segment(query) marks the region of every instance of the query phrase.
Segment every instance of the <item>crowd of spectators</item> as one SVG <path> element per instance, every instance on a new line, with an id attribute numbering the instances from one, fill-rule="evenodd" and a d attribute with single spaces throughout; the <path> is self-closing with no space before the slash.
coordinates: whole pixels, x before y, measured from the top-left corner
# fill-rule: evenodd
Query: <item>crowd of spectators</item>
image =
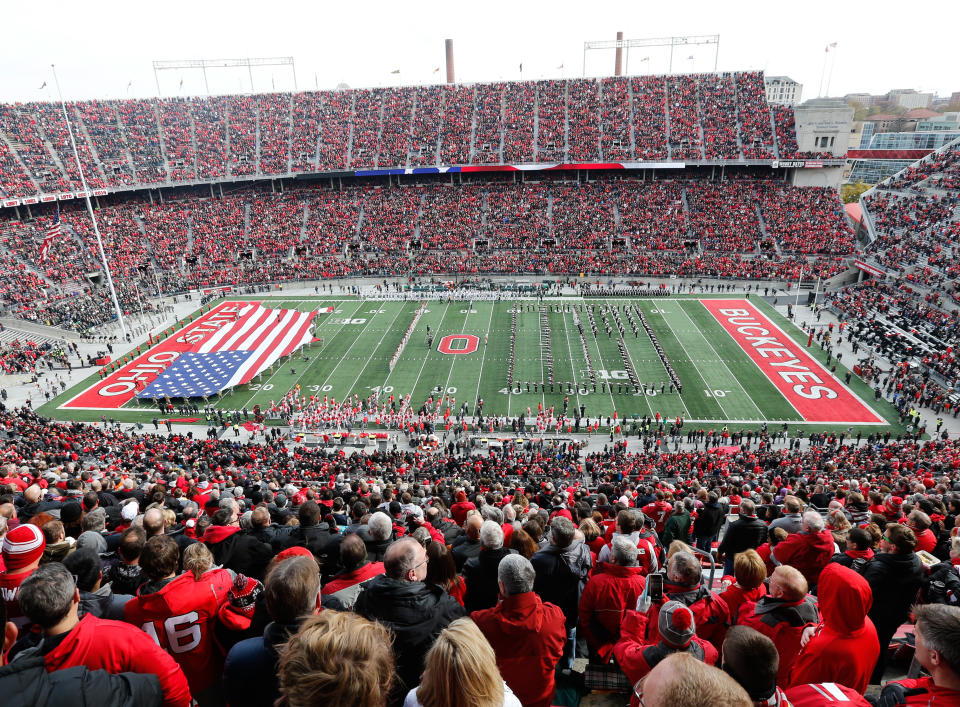
<path id="1" fill-rule="evenodd" d="M 576 443 L 554 449 L 517 445 L 475 456 L 451 450 L 398 450 L 352 454 L 300 447 L 274 433 L 258 443 L 122 432 L 115 426 L 51 422 L 26 409 L 0 410 L 0 499 L 4 640 L 0 688 L 18 704 L 31 704 L 73 682 L 69 699 L 80 703 L 124 701 L 142 705 L 232 704 L 447 705 L 466 699 L 490 705 L 550 705 L 574 688 L 569 669 L 577 656 L 626 687 L 633 703 L 661 707 L 824 703 L 797 698 L 820 691 L 862 706 L 868 685 L 876 685 L 884 705 L 954 704 L 960 696 L 957 648 L 960 633 L 959 443 L 825 434 L 806 447 L 760 435 L 690 429 L 688 450 L 583 452 Z M 915 637 L 916 660 L 928 675 L 886 682 L 889 644 L 903 623 Z M 700 553 L 713 554 L 725 570 L 715 578 L 704 572 Z M 739 447 L 733 454 L 710 447 L 721 442 Z"/>
<path id="2" fill-rule="evenodd" d="M 0 371 L 4 374 L 34 374 L 38 369 L 51 368 L 55 362 L 60 367 L 66 367 L 67 353 L 60 347 L 47 342 L 39 344 L 29 340 L 23 341 L 17 340 L 0 345 Z"/>
<path id="3" fill-rule="evenodd" d="M 771 121 L 772 117 L 769 107 L 766 102 L 766 92 L 763 74 L 759 72 L 742 72 L 735 74 L 737 97 L 737 117 L 739 121 L 742 145 L 742 152 L 745 159 L 769 159 L 773 157 L 774 138 Z"/>
<path id="4" fill-rule="evenodd" d="M 354 275 L 508 273 L 511 266 L 524 273 L 577 273 L 700 276 L 707 275 L 797 279 L 802 269 L 827 276 L 842 267 L 838 257 L 850 253 L 850 235 L 828 190 L 794 188 L 780 182 L 741 180 L 722 181 L 613 179 L 573 182 L 556 179 L 539 182 L 494 181 L 459 184 L 417 184 L 401 187 L 365 186 L 344 189 L 304 188 L 276 192 L 254 188 L 214 198 L 183 197 L 152 202 L 135 197 L 98 209 L 98 222 L 108 263 L 116 280 L 131 292 L 127 305 L 138 306 L 136 291 L 146 294 L 217 285 L 242 285 Z M 65 295 L 81 293 L 96 295 L 87 278 L 101 271 L 99 249 L 83 203 L 75 203 L 61 210 L 63 234 L 52 242 L 42 263 L 38 259 L 51 215 L 4 224 L 0 256 L 10 270 L 23 274 L 0 286 L 4 302 L 38 321 L 79 321 L 68 314 L 76 308 Z M 754 257 L 761 235 L 758 205 L 769 233 L 781 246 L 783 255 L 770 252 Z M 49 293 L 52 312 L 43 313 Z M 81 297 L 86 310 L 92 301 Z"/>
<path id="5" fill-rule="evenodd" d="M 703 141 L 698 91 L 699 83 L 696 76 L 679 75 L 666 78 L 669 122 L 668 141 L 670 158 L 676 160 L 704 160 Z"/>
<path id="6" fill-rule="evenodd" d="M 600 81 L 600 120 L 602 129 L 601 142 L 601 149 L 604 161 L 620 161 L 629 160 L 632 156 L 631 94 L 630 79 L 622 77 L 608 77 Z"/>
<path id="7" fill-rule="evenodd" d="M 255 175 L 287 175 L 305 172 L 358 168 L 541 162 L 579 162 L 683 159 L 771 159 L 778 141 L 781 158 L 798 156 L 791 109 L 776 109 L 777 139 L 771 131 L 761 72 L 741 72 L 459 85 L 446 85 L 208 97 L 91 101 L 70 103 L 68 109 L 87 181 L 91 188 L 148 185 Z M 54 103 L 0 105 L 0 127 L 12 142 L 0 144 L 0 194 L 17 197 L 81 188 L 60 106 Z M 944 176 L 941 183 L 948 186 L 956 177 Z"/>

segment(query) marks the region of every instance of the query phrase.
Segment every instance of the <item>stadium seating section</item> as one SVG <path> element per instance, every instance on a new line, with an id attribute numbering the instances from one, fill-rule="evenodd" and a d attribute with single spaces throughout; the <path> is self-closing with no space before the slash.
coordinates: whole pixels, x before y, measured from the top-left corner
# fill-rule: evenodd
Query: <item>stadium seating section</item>
<path id="1" fill-rule="evenodd" d="M 138 287 L 143 293 L 230 284 L 237 285 L 349 275 L 563 273 L 718 276 L 796 279 L 803 267 L 826 277 L 843 268 L 842 258 L 853 250 L 852 234 L 843 220 L 840 202 L 825 189 L 799 189 L 774 180 L 698 181 L 648 181 L 616 179 L 579 182 L 554 179 L 545 181 L 350 187 L 341 190 L 314 186 L 277 192 L 249 189 L 223 196 L 159 201 L 132 195 L 123 204 L 98 209 L 98 222 L 108 263 L 134 304 Z M 60 209 L 65 235 L 53 243 L 43 264 L 38 256 L 52 213 L 28 221 L 0 220 L 0 253 L 25 276 L 6 283 L 2 299 L 17 307 L 17 316 L 82 329 L 110 310 L 108 301 L 90 291 L 87 276 L 100 270 L 95 235 L 82 202 L 68 202 Z M 50 296 L 75 293 L 60 308 L 52 307 Z M 91 309 L 90 316 L 78 317 L 75 308 Z"/>
<path id="2" fill-rule="evenodd" d="M 804 157 L 797 149 L 792 110 L 767 107 L 762 72 L 723 73 L 347 90 L 210 97 L 91 101 L 67 104 L 87 184 L 92 188 L 118 188 L 261 176 L 282 176 L 335 170 L 455 165 L 683 160 L 746 160 Z M 0 104 L 0 197 L 27 197 L 41 193 L 80 190 L 81 184 L 61 106 L 52 103 Z"/>

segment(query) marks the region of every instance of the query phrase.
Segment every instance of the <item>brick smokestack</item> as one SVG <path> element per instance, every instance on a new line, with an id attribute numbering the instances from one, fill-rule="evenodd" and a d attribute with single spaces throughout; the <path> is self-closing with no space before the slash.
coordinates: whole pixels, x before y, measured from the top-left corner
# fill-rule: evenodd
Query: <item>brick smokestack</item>
<path id="1" fill-rule="evenodd" d="M 615 51 L 615 76 L 622 76 L 622 68 L 623 52 L 622 47 L 618 46 Z M 623 31 L 619 31 L 616 36 L 617 41 L 622 41 L 624 37 Z"/>
<path id="2" fill-rule="evenodd" d="M 453 39 L 446 39 L 445 42 L 446 66 L 446 81 L 449 85 L 455 83 L 453 46 Z"/>

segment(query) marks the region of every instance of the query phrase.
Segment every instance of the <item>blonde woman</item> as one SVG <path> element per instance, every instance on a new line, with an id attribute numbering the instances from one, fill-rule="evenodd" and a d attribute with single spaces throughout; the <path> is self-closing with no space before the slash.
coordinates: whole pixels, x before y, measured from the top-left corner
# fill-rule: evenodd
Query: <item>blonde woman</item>
<path id="1" fill-rule="evenodd" d="M 349 612 L 325 611 L 304 621 L 299 630 L 282 649 L 278 668 L 281 698 L 275 704 L 290 707 L 310 707 L 314 705 L 336 705 L 340 707 L 381 707 L 386 704 L 395 676 L 390 634 L 382 625 Z"/>
<path id="2" fill-rule="evenodd" d="M 440 635 L 426 656 L 425 668 L 420 685 L 408 692 L 403 707 L 521 707 L 521 703 L 503 680 L 497 667 L 493 649 L 474 622 L 468 618 L 461 618 L 451 623 Z"/>

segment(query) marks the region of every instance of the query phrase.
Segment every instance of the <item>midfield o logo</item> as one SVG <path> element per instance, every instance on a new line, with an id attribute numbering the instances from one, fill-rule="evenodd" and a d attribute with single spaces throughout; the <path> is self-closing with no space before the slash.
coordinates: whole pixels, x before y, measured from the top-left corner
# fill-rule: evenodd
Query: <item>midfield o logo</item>
<path id="1" fill-rule="evenodd" d="M 444 336 L 438 344 L 437 349 L 440 353 L 451 355 L 471 354 L 477 351 L 479 344 L 479 340 L 478 336 L 465 334 L 455 335 Z"/>

